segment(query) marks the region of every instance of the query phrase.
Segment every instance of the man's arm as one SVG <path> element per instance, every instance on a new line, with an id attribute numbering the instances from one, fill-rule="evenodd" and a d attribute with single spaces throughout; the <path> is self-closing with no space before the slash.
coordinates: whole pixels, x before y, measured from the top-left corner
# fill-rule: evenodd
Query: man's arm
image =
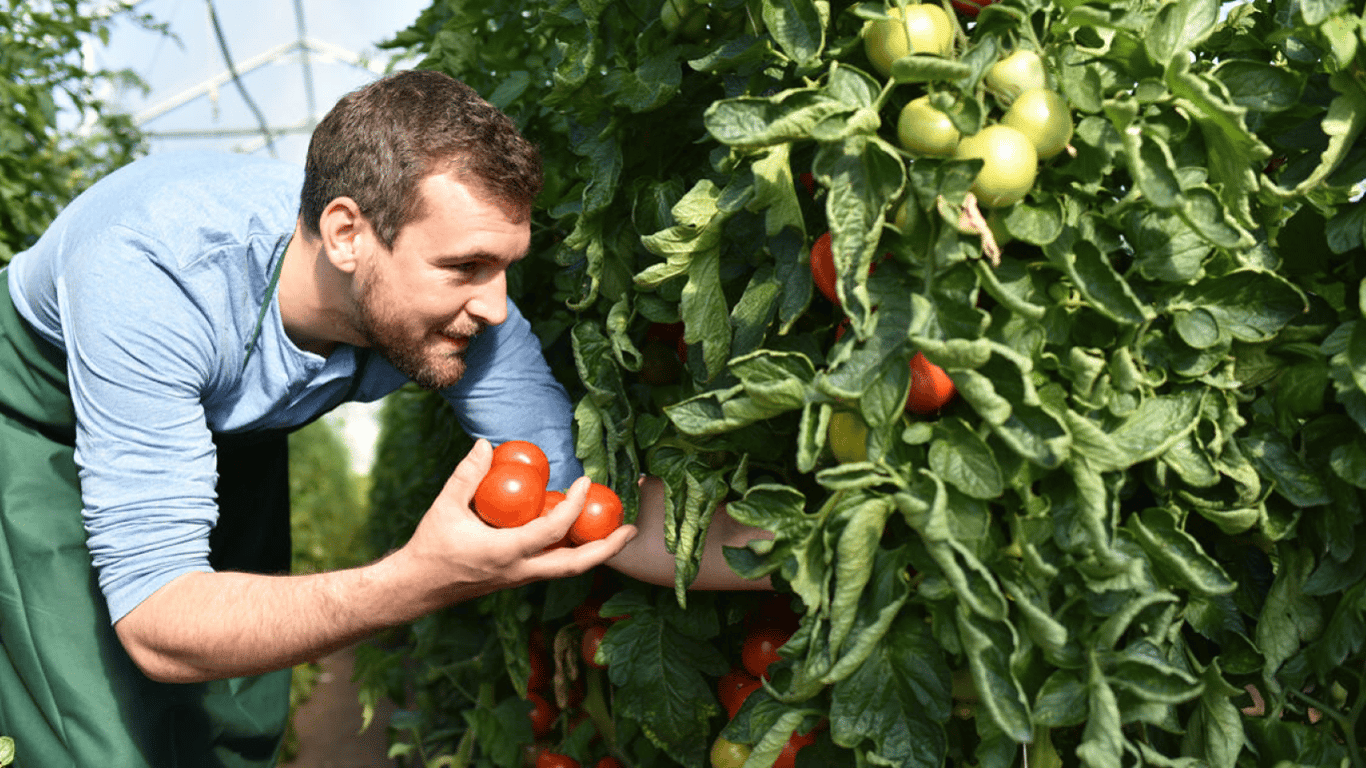
<path id="1" fill-rule="evenodd" d="M 673 586 L 676 572 L 674 555 L 666 550 L 663 534 L 665 486 L 659 478 L 647 477 L 640 482 L 640 504 L 636 524 L 640 534 L 607 562 L 610 567 L 636 579 L 661 586 Z M 773 539 L 773 532 L 744 525 L 731 518 L 722 508 L 714 514 L 707 533 L 698 574 L 688 588 L 698 590 L 772 590 L 771 580 L 767 576 L 754 580 L 744 579 L 734 572 L 724 558 L 723 546 L 740 547 L 755 539 Z"/>
<path id="2" fill-rule="evenodd" d="M 153 680 L 184 683 L 261 673 L 313 660 L 385 628 L 408 622 L 435 610 L 501 589 L 545 579 L 569 577 L 590 569 L 618 553 L 637 529 L 627 525 L 600 542 L 543 551 L 562 538 L 582 508 L 588 481 L 580 478 L 552 513 L 515 529 L 493 529 L 471 512 L 470 501 L 491 460 L 491 446 L 481 439 L 455 470 L 407 543 L 387 556 L 360 568 L 300 576 L 269 576 L 228 572 L 185 574 L 166 584 L 116 623 L 115 630 L 134 661 Z"/>

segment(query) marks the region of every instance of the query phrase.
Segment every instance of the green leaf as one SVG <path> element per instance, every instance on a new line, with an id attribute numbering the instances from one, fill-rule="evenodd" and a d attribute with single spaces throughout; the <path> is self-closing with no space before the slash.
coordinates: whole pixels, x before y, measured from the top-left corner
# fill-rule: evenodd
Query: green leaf
<path id="1" fill-rule="evenodd" d="M 824 46 L 825 13 L 811 0 L 763 0 L 762 15 L 767 30 L 785 53 L 802 68 L 809 68 L 815 64 Z"/>
<path id="2" fill-rule="evenodd" d="M 848 677 L 832 686 L 830 705 L 830 733 L 837 744 L 851 749 L 872 742 L 870 753 L 891 764 L 913 768 L 937 768 L 944 763 L 948 746 L 944 727 L 950 690 L 949 672 L 941 650 L 921 617 L 907 613 L 898 618 L 878 646 L 861 666 Z"/>
<path id="3" fill-rule="evenodd" d="M 467 709 L 461 712 L 481 750 L 497 763 L 508 765 L 515 764 L 521 757 L 522 745 L 534 739 L 529 715 L 530 703 L 526 700 L 513 695 L 500 700 L 497 706 L 489 709 L 478 707 Z"/>
<path id="4" fill-rule="evenodd" d="M 768 98 L 744 97 L 715 102 L 703 112 L 704 125 L 713 138 L 724 144 L 738 147 L 754 148 L 806 139 L 819 124 L 830 119 L 850 114 L 854 111 L 847 105 L 810 88 L 802 88 L 785 91 Z"/>
<path id="5" fill-rule="evenodd" d="M 957 81 L 970 77 L 973 73 L 971 68 L 960 62 L 933 55 L 921 54 L 911 54 L 900 58 L 893 62 L 891 68 L 891 77 L 898 83 L 932 82 L 939 81 Z"/>
<path id="6" fill-rule="evenodd" d="M 1275 491 L 1299 508 L 1313 507 L 1329 504 L 1332 500 L 1324 478 L 1310 467 L 1282 434 L 1265 425 L 1257 425 L 1239 439 L 1239 444 L 1244 454 L 1257 468 L 1260 474 L 1273 482 Z"/>
<path id="7" fill-rule="evenodd" d="M 1129 285 L 1093 243 L 1079 239 L 1075 233 L 1065 232 L 1063 236 L 1044 247 L 1045 253 L 1053 263 L 1065 270 L 1074 283 L 1083 293 L 1093 308 L 1110 318 L 1119 322 L 1134 324 L 1147 323 L 1155 314 L 1149 304 L 1138 299 Z"/>
<path id="8" fill-rule="evenodd" d="M 1182 754 L 1202 759 L 1211 768 L 1234 768 L 1245 741 L 1242 715 L 1232 701 L 1232 697 L 1244 694 L 1244 690 L 1231 685 L 1223 678 L 1216 658 L 1202 673 L 1203 690 L 1199 700 L 1199 705 L 1193 713 L 1182 742 Z"/>
<path id="9" fill-rule="evenodd" d="M 831 601 L 828 646 L 830 655 L 837 657 L 855 622 L 857 609 L 863 596 L 865 587 L 871 578 L 875 554 L 886 523 L 892 511 L 892 505 L 886 497 L 871 497 L 849 512 L 835 548 L 835 570 L 834 593 Z"/>
<path id="10" fill-rule="evenodd" d="M 612 615 L 629 615 L 616 623 L 602 641 L 602 653 L 613 661 L 607 672 L 614 687 L 613 710 L 640 723 L 651 741 L 684 765 L 702 765 L 708 744 L 698 735 L 708 733 L 708 720 L 719 712 L 709 679 L 727 672 L 730 666 L 709 641 L 718 631 L 714 610 L 699 600 L 686 610 L 674 604 L 672 595 L 660 592 L 653 601 L 624 592 L 606 602 L 602 609 Z"/>
<path id="11" fill-rule="evenodd" d="M 1146 48 L 1152 61 L 1162 65 L 1197 47 L 1210 35 L 1219 19 L 1219 5 L 1217 0 L 1177 0 L 1161 7 L 1157 13 L 1153 25 L 1149 28 L 1145 37 Z"/>
<path id="12" fill-rule="evenodd" d="M 1012 624 L 984 619 L 960 605 L 957 615 L 959 633 L 972 670 L 973 679 L 982 699 L 981 706 L 987 710 L 995 724 L 1010 738 L 1019 743 L 1027 743 L 1033 739 L 1033 728 L 1028 700 L 1011 667 L 1011 656 L 1017 651 L 1018 639 Z"/>
<path id="13" fill-rule="evenodd" d="M 1264 676 L 1267 681 L 1274 680 L 1282 665 L 1299 650 L 1301 643 L 1315 639 L 1323 629 L 1323 617 L 1318 603 L 1303 594 L 1303 588 L 1313 567 L 1313 556 L 1306 550 L 1294 547 L 1283 547 L 1278 550 L 1281 555 L 1281 565 L 1263 606 L 1256 626 L 1255 641 L 1264 658 Z"/>
<path id="14" fill-rule="evenodd" d="M 1125 741 L 1121 728 L 1121 715 L 1116 697 L 1109 685 L 1096 659 L 1092 658 L 1086 683 L 1088 694 L 1088 716 L 1077 754 L 1084 764 L 1093 768 L 1121 768 Z"/>
<path id="15" fill-rule="evenodd" d="M 1059 669 L 1052 672 L 1039 689 L 1032 709 L 1035 724 L 1045 727 L 1064 727 L 1080 725 L 1087 721 L 1089 711 L 1087 687 L 1074 671 Z"/>
<path id="16" fill-rule="evenodd" d="M 1128 525 L 1147 554 L 1162 570 L 1175 578 L 1180 585 L 1200 595 L 1211 596 L 1231 593 L 1237 586 L 1215 559 L 1207 554 L 1194 537 L 1175 527 L 1175 522 L 1163 511 L 1154 509 L 1130 516 Z"/>
<path id="17" fill-rule="evenodd" d="M 937 475 L 969 496 L 982 499 L 991 499 L 1000 496 L 1004 490 L 1004 480 L 994 455 L 984 439 L 971 429 L 967 423 L 958 418 L 945 418 L 935 424 L 936 437 L 929 450 L 930 467 Z"/>
<path id="18" fill-rule="evenodd" d="M 1279 112 L 1292 108 L 1299 103 L 1303 85 L 1301 78 L 1288 69 L 1248 59 L 1233 59 L 1219 63 L 1211 72 L 1224 86 L 1234 103 L 1251 111 L 1266 112 Z"/>

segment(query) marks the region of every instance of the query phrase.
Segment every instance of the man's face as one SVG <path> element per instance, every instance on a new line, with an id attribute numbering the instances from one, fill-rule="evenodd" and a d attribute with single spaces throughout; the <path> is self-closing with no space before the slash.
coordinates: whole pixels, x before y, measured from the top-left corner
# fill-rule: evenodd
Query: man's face
<path id="1" fill-rule="evenodd" d="M 529 216 L 514 220 L 511 211 L 485 198 L 480 191 L 448 174 L 433 174 L 418 184 L 422 205 L 417 218 L 402 228 L 389 251 L 378 245 L 357 270 L 353 322 L 370 347 L 383 354 L 399 371 L 424 388 L 439 389 L 452 385 L 464 374 L 464 355 L 472 337 L 487 326 L 500 324 L 507 318 L 506 269 L 526 254 L 530 239 Z"/>

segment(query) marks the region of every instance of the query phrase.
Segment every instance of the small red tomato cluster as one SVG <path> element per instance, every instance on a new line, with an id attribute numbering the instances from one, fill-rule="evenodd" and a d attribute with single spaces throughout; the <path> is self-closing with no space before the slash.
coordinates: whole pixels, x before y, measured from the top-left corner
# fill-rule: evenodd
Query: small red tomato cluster
<path id="1" fill-rule="evenodd" d="M 494 448 L 491 467 L 475 491 L 473 502 L 474 510 L 487 524 L 501 528 L 519 527 L 549 513 L 566 496 L 562 491 L 548 489 L 549 475 L 548 459 L 539 447 L 528 441 L 510 440 Z M 551 547 L 576 545 L 604 538 L 622 525 L 624 508 L 614 490 L 595 482 L 589 488 L 583 509 L 563 540 Z"/>
<path id="2" fill-rule="evenodd" d="M 580 768 L 579 760 L 563 752 L 596 754 L 602 756 L 589 763 L 596 768 L 622 768 L 621 760 L 610 754 L 601 754 L 608 749 L 595 730 L 585 749 L 580 728 L 597 728 L 592 712 L 602 712 L 593 708 L 595 686 L 600 691 L 606 680 L 600 676 L 593 684 L 587 678 L 602 675 L 607 666 L 598 660 L 598 650 L 612 624 L 629 616 L 604 617 L 600 611 L 608 593 L 608 578 L 599 570 L 593 592 L 573 609 L 573 621 L 554 628 L 533 624 L 529 639 L 529 669 L 526 698 L 531 704 L 530 716 L 535 742 L 524 745 L 523 765 L 527 768 Z M 556 727 L 563 722 L 565 742 L 555 738 Z M 547 633 L 553 631 L 553 654 L 548 647 Z M 577 752 L 567 747 L 569 741 L 578 742 Z"/>
<path id="3" fill-rule="evenodd" d="M 747 618 L 748 629 L 741 647 L 740 664 L 718 679 L 717 688 L 718 698 L 730 719 L 734 719 L 750 695 L 763 686 L 763 680 L 768 679 L 770 666 L 782 658 L 779 650 L 794 633 L 796 625 L 796 617 L 786 605 L 781 604 L 784 598 L 776 597 Z M 818 727 L 806 733 L 794 732 L 782 749 L 774 763 L 774 768 L 794 768 L 797 752 L 816 741 Z M 741 763 L 751 750 L 750 745 L 735 744 L 720 737 L 713 746 L 712 761 L 714 766 L 731 762 L 738 756 Z"/>

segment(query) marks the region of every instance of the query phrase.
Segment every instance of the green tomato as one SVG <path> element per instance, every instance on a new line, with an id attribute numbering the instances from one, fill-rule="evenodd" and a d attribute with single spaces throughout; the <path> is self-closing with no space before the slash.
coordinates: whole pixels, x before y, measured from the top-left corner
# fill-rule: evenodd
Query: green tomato
<path id="1" fill-rule="evenodd" d="M 988 71 L 984 81 L 988 88 L 1008 100 L 1013 100 L 1026 91 L 1047 86 L 1046 74 L 1043 62 L 1039 55 L 1031 50 L 1020 49 L 995 63 Z"/>
<path id="2" fill-rule="evenodd" d="M 1046 88 L 1036 88 L 1020 93 L 1000 122 L 1016 129 L 1032 140 L 1039 158 L 1044 159 L 1053 157 L 1067 146 L 1073 134 L 1073 124 L 1068 103 L 1059 93 Z"/>
<path id="3" fill-rule="evenodd" d="M 832 452 L 838 462 L 842 464 L 867 461 L 867 447 L 868 427 L 858 414 L 850 411 L 838 410 L 832 414 L 828 428 L 828 441 Z"/>
<path id="4" fill-rule="evenodd" d="M 892 62 L 912 53 L 928 54 L 948 57 L 953 51 L 953 28 L 951 20 L 941 7 L 926 3 L 907 4 L 904 21 L 899 7 L 894 6 L 887 9 L 888 19 L 871 20 L 865 23 L 862 33 L 867 55 L 874 68 L 884 76 L 889 76 Z"/>
<path id="5" fill-rule="evenodd" d="M 964 137 L 959 143 L 954 156 L 959 159 L 982 159 L 984 163 L 971 189 L 981 203 L 990 207 L 1007 207 L 1019 201 L 1032 189 L 1037 173 L 1038 155 L 1031 140 L 1020 131 L 1007 125 L 996 124 L 988 126 L 976 134 Z"/>
<path id="6" fill-rule="evenodd" d="M 748 758 L 752 750 L 750 746 L 733 742 L 719 736 L 713 744 L 710 753 L 710 761 L 713 768 L 740 768 Z"/>
<path id="7" fill-rule="evenodd" d="M 948 116 L 930 103 L 928 96 L 923 96 L 908 103 L 901 111 L 897 126 L 899 142 L 903 148 L 916 154 L 947 157 L 952 155 L 960 139 L 960 133 Z"/>
<path id="8" fill-rule="evenodd" d="M 668 32 L 676 32 L 685 39 L 695 40 L 702 38 L 707 30 L 709 8 L 699 8 L 693 0 L 664 0 L 660 13 L 660 21 Z"/>

